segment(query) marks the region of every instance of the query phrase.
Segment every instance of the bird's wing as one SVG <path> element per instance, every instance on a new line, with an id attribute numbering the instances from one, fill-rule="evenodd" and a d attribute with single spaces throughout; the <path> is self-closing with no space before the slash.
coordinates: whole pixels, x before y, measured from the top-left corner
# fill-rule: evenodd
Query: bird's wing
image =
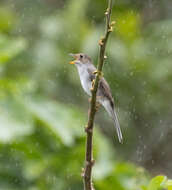
<path id="1" fill-rule="evenodd" d="M 105 77 L 102 77 L 99 82 L 99 85 L 98 96 L 103 96 L 107 98 L 110 102 L 112 107 L 114 107 L 114 103 L 110 88 L 107 82 L 104 78 Z M 96 77 L 94 73 L 92 72 L 96 71 L 96 67 L 95 69 L 94 65 L 90 65 L 92 66 L 87 69 L 87 70 L 90 76 L 90 80 L 93 81 L 95 78 Z"/>
<path id="2" fill-rule="evenodd" d="M 114 107 L 114 102 L 111 92 L 110 88 L 106 80 L 102 77 L 100 80 L 99 85 L 99 90 L 101 90 L 97 93 L 99 93 L 98 96 L 100 94 L 101 97 L 101 94 L 105 97 L 110 101 L 112 107 Z"/>
<path id="3" fill-rule="evenodd" d="M 96 67 L 95 69 L 94 65 L 90 65 L 89 69 L 88 67 L 87 70 L 88 74 L 89 72 L 90 80 L 93 81 L 94 80 L 96 76 L 95 77 L 94 71 L 96 71 Z"/>
<path id="4" fill-rule="evenodd" d="M 118 136 L 120 142 L 122 143 L 123 137 L 122 138 L 122 133 L 120 127 L 120 126 L 117 115 L 115 108 L 114 102 L 111 92 L 110 88 L 107 82 L 104 78 L 103 76 L 101 79 L 100 77 L 99 85 L 98 89 L 97 96 L 103 97 L 104 101 L 103 99 L 102 104 L 105 108 L 112 118 L 114 122 L 114 124 L 116 128 Z M 87 69 L 87 70 L 90 76 L 90 80 L 93 81 L 95 78 L 95 74 L 92 72 L 96 71 L 96 67 L 95 69 L 94 65 L 90 65 L 92 66 Z M 105 99 L 104 98 L 104 97 L 108 99 L 107 100 Z"/>

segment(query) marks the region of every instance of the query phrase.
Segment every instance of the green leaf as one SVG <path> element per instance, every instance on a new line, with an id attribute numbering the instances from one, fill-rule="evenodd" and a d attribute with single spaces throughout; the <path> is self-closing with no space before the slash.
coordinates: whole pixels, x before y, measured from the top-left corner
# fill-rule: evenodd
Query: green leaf
<path id="1" fill-rule="evenodd" d="M 166 185 L 166 186 L 168 190 L 172 190 L 172 180 L 167 180 Z"/>
<path id="2" fill-rule="evenodd" d="M 151 180 L 151 181 L 148 186 L 148 190 L 160 190 L 165 187 L 165 184 L 167 180 L 167 177 L 165 176 L 157 176 L 155 177 Z"/>

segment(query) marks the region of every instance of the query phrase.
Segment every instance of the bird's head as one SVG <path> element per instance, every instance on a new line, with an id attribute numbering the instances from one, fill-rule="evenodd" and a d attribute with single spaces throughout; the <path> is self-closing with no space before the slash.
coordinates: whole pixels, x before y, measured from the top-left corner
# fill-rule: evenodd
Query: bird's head
<path id="1" fill-rule="evenodd" d="M 87 55 L 83 53 L 71 54 L 73 53 L 69 54 L 70 56 L 74 57 L 74 60 L 68 63 L 73 64 L 74 64 L 78 66 L 78 65 L 87 64 L 91 63 L 91 58 Z"/>

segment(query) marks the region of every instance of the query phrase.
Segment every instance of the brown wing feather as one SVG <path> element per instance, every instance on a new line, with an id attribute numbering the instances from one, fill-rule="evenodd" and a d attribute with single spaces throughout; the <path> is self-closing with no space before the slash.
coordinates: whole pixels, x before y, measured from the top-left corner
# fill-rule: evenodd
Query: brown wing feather
<path id="1" fill-rule="evenodd" d="M 101 93 L 103 93 L 103 97 L 104 96 L 108 99 L 109 99 L 110 102 L 112 107 L 114 107 L 114 102 L 111 92 L 110 88 L 107 82 L 104 78 L 101 78 L 100 81 L 99 85 L 100 91 L 99 93 L 101 97 Z"/>
<path id="2" fill-rule="evenodd" d="M 106 80 L 102 77 L 99 82 L 99 85 L 98 96 L 103 96 L 110 100 L 111 106 L 114 107 L 114 103 L 110 88 Z M 90 69 L 88 68 L 87 70 L 90 75 L 90 79 L 92 82 L 95 78 L 95 74 L 92 73 L 96 70 L 96 68 L 94 69 L 95 68 Z"/>
<path id="3" fill-rule="evenodd" d="M 89 67 L 87 70 L 89 74 L 90 78 L 90 79 L 92 82 L 95 78 L 95 74 L 92 73 L 97 69 L 95 67 L 95 70 L 93 66 L 91 69 Z"/>

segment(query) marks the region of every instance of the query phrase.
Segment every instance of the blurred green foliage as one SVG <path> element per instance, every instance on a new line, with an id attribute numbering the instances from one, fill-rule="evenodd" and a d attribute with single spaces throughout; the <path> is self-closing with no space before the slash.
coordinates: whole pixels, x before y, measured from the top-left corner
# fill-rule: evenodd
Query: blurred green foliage
<path id="1" fill-rule="evenodd" d="M 85 149 L 85 139 L 84 128 L 87 118 L 87 98 L 80 85 L 76 69 L 67 64 L 70 59 L 67 53 L 74 52 L 84 52 L 90 55 L 96 64 L 98 49 L 98 41 L 103 32 L 104 22 L 104 17 L 103 13 L 106 7 L 106 1 L 70 0 L 66 1 L 58 0 L 41 1 L 37 0 L 20 0 L 16 1 L 8 0 L 1 0 L 0 5 L 0 131 L 0 190 L 17 190 L 22 189 L 35 190 L 39 189 L 78 190 L 83 189 L 81 174 L 84 163 Z M 156 174 L 162 173 L 172 177 L 171 155 L 172 120 L 171 116 L 172 94 L 171 84 L 172 80 L 172 60 L 172 38 L 171 1 L 141 1 L 131 0 L 121 1 L 117 0 L 113 9 L 113 20 L 117 21 L 114 32 L 110 38 L 107 49 L 108 58 L 104 68 L 105 76 L 110 84 L 118 109 L 120 121 L 122 127 L 125 140 L 123 145 L 119 145 L 114 137 L 115 131 L 104 110 L 97 114 L 97 119 L 94 138 L 94 156 L 96 160 L 93 177 L 96 190 L 112 189 L 123 190 L 145 190 L 172 189 L 172 181 L 162 175 L 151 179 L 151 173 Z M 146 167 L 151 172 L 145 171 L 142 166 Z"/>

